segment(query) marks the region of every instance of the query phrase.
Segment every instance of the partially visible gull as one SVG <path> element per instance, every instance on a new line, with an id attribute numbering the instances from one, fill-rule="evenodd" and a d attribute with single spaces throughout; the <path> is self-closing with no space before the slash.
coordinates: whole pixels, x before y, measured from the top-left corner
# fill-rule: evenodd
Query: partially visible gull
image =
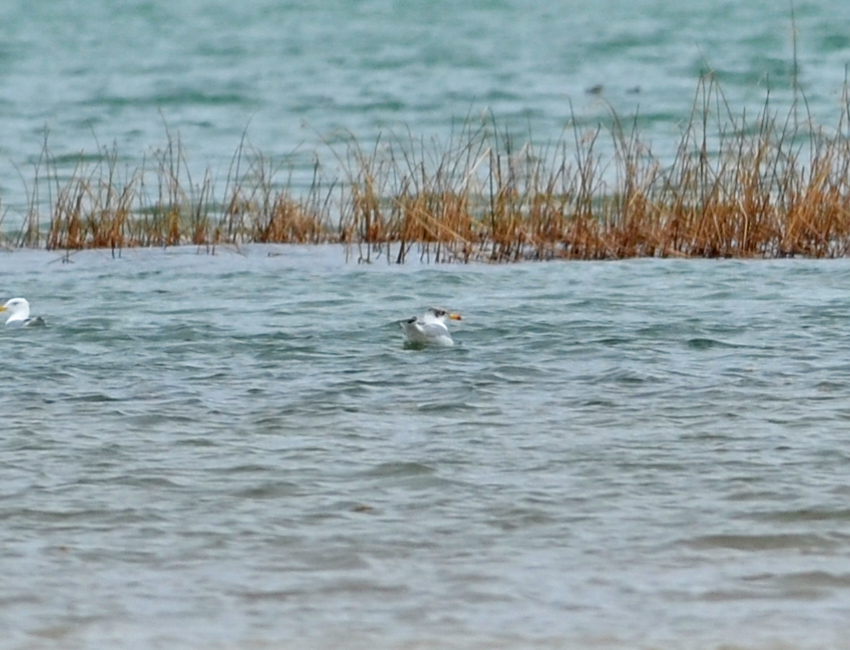
<path id="1" fill-rule="evenodd" d="M 10 327 L 24 327 L 45 325 L 44 320 L 38 316 L 31 318 L 29 302 L 24 298 L 12 298 L 0 307 L 0 312 L 8 311 L 9 315 L 4 325 Z"/>
<path id="2" fill-rule="evenodd" d="M 446 319 L 457 320 L 463 320 L 459 314 L 449 312 L 445 310 L 431 307 L 423 315 L 407 319 L 399 322 L 408 343 L 416 345 L 434 345 L 446 347 L 454 345 L 453 340 L 446 324 Z"/>

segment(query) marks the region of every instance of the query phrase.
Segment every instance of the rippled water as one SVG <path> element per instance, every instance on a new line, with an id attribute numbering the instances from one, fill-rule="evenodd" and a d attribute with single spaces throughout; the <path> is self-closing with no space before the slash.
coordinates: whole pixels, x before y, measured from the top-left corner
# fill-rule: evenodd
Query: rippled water
<path id="1" fill-rule="evenodd" d="M 181 141 L 196 184 L 208 167 L 220 193 L 244 132 L 249 145 L 280 161 L 296 152 L 292 165 L 309 179 L 316 153 L 332 176 L 338 154 L 325 145 L 348 133 L 370 151 L 380 134 L 448 141 L 466 119 L 493 118 L 501 131 L 542 142 L 572 137 L 571 119 L 591 128 L 615 111 L 626 121 L 636 113 L 643 138 L 659 157 L 674 151 L 691 113 L 699 74 L 716 71 L 732 116 L 759 114 L 768 96 L 782 123 L 791 107 L 796 78 L 803 115 L 831 128 L 837 125 L 850 47 L 843 3 L 837 0 L 785 3 L 769 0 L 684 2 L 650 0 L 543 3 L 530 0 L 476 0 L 464 3 L 330 0 L 324 2 L 188 0 L 112 2 L 105 0 L 67 0 L 60 3 L 5 3 L 0 11 L 0 201 L 8 228 L 26 213 L 46 132 L 49 151 L 61 179 L 73 171 L 81 153 L 117 145 L 119 173 L 149 163 L 170 136 Z M 712 119 L 725 120 L 724 107 L 712 106 Z M 40 178 L 47 174 L 46 159 L 41 159 Z M 38 198 L 48 201 L 46 185 Z"/>
<path id="2" fill-rule="evenodd" d="M 186 250 L 79 254 L 66 264 L 41 251 L 7 253 L 0 274 L 4 295 L 26 294 L 48 328 L 0 331 L 0 576 L 1 648 L 428 648 L 845 647 L 850 627 L 850 461 L 845 444 L 850 383 L 850 262 L 643 261 L 455 267 L 346 264 L 340 249 L 249 248 L 209 256 Z M 460 310 L 453 349 L 404 350 L 397 321 L 433 303 Z"/>
<path id="3" fill-rule="evenodd" d="M 21 252 L 0 254 L 0 296 L 26 295 L 48 328 L 0 332 L 0 648 L 8 648 L 520 648 L 842 648 L 850 637 L 850 487 L 845 439 L 850 381 L 850 262 L 641 261 L 460 267 L 347 263 L 339 248 L 249 248 L 207 256 L 187 249 L 74 255 Z M 465 2 L 124 2 L 58 2 L 0 6 L 0 227 L 9 233 L 26 213 L 46 132 L 52 172 L 63 178 L 85 153 L 116 145 L 119 176 L 152 159 L 170 136 L 181 140 L 195 183 L 207 168 L 221 191 L 240 140 L 301 172 L 335 163 L 333 143 L 348 133 L 369 150 L 383 132 L 450 141 L 464 120 L 492 117 L 505 130 L 542 142 L 560 138 L 571 120 L 591 126 L 610 114 L 633 115 L 656 155 L 677 146 L 701 72 L 716 70 L 732 114 L 759 112 L 770 88 L 771 106 L 784 116 L 794 100 L 794 45 L 790 3 L 641 1 L 550 4 L 513 0 Z M 794 2 L 799 94 L 816 123 L 836 124 L 850 49 L 842 4 Z M 396 321 L 436 304 L 463 312 L 452 350 L 405 350 Z M 56 185 L 41 184 L 38 201 L 50 200 Z"/>

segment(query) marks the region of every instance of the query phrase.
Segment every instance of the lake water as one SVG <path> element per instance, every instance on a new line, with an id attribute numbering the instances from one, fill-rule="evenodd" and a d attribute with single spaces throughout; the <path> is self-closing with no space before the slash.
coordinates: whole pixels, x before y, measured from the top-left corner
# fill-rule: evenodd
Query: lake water
<path id="1" fill-rule="evenodd" d="M 384 0 L 305 2 L 196 0 L 146 1 L 69 0 L 57 4 L 8 3 L 0 9 L 0 200 L 5 229 L 20 221 L 31 196 L 46 132 L 52 167 L 42 160 L 38 176 L 70 174 L 82 154 L 116 146 L 120 173 L 150 162 L 171 138 L 180 139 L 194 185 L 208 168 L 220 197 L 243 133 L 249 146 L 283 165 L 282 181 L 293 166 L 295 183 L 309 179 L 317 156 L 329 178 L 337 175 L 336 155 L 346 153 L 340 138 L 352 136 L 369 152 L 379 137 L 450 141 L 464 122 L 492 118 L 499 129 L 540 143 L 573 138 L 571 120 L 590 129 L 616 112 L 626 123 L 636 113 L 643 140 L 661 157 L 673 152 L 691 115 L 699 74 L 716 71 L 732 115 L 755 117 L 769 98 L 783 125 L 794 100 L 794 25 L 801 121 L 809 111 L 815 123 L 834 128 L 838 123 L 850 43 L 844 5 L 836 0 L 792 3 L 771 0 L 684 2 L 653 0 L 542 3 L 529 0 L 477 0 L 454 6 L 428 0 L 413 3 Z M 711 118 L 727 123 L 726 109 L 714 104 Z M 49 203 L 48 186 L 41 187 L 40 201 Z M 603 152 L 609 138 L 602 136 L 599 147 Z M 600 95 L 586 92 L 601 85 Z"/>
<path id="2" fill-rule="evenodd" d="M 213 256 L 186 250 L 78 254 L 70 264 L 47 252 L 5 254 L 2 286 L 28 295 L 47 328 L 0 331 L 0 502 L 1 648 L 636 648 L 840 648 L 850 636 L 850 455 L 847 450 L 850 378 L 850 262 L 637 261 L 452 267 L 347 263 L 336 248 L 250 247 Z M 436 303 L 461 311 L 465 320 L 454 325 L 455 348 L 405 350 L 397 321 Z"/>
<path id="3" fill-rule="evenodd" d="M 850 410 L 850 262 L 650 260 L 486 266 L 356 264 L 340 248 L 247 247 L 199 254 L 193 249 L 83 253 L 3 252 L 0 256 L 0 297 L 27 296 L 47 328 L 0 332 L 0 649 L 12 649 L 476 648 L 850 648 L 850 457 L 846 443 Z M 572 119 L 590 127 L 610 114 L 639 114 L 640 130 L 659 156 L 679 143 L 701 72 L 716 70 L 732 114 L 760 112 L 766 99 L 784 116 L 794 101 L 792 5 L 765 1 L 684 3 L 656 0 L 538 3 L 522 0 L 466 2 L 123 2 L 69 0 L 61 3 L 7 3 L 0 10 L 0 231 L 10 232 L 25 214 L 45 136 L 58 175 L 70 173 L 80 156 L 116 144 L 119 170 L 135 169 L 178 135 L 196 182 L 208 168 L 221 191 L 241 138 L 299 176 L 318 157 L 332 175 L 341 137 L 351 135 L 368 150 L 383 133 L 449 142 L 465 121 L 489 115 L 506 130 L 543 142 L 560 138 Z M 799 94 L 816 123 L 836 125 L 850 47 L 844 4 L 795 2 Z M 405 350 L 397 322 L 432 305 L 461 311 L 451 350 Z"/>

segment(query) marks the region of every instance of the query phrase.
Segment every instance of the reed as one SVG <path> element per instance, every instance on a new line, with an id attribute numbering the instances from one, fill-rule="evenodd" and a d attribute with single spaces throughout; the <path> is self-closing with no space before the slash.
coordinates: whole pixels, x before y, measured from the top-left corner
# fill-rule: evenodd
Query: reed
<path id="1" fill-rule="evenodd" d="M 712 74 L 699 80 L 688 122 L 684 126 L 674 155 L 661 160 L 641 138 L 638 116 L 624 122 L 612 109 L 605 123 L 583 126 L 573 116 L 561 139 L 541 145 L 499 129 L 493 116 L 470 118 L 446 141 L 417 139 L 411 132 L 385 135 L 367 149 L 351 135 L 323 146 L 335 164 L 327 169 L 315 152 L 309 182 L 295 185 L 291 160 L 276 161 L 247 145 L 244 134 L 221 189 L 209 170 L 194 178 L 182 142 L 166 130 L 165 146 L 146 155 L 140 167 L 130 168 L 114 147 L 97 147 L 96 155 L 80 155 L 73 165 L 52 156 L 46 139 L 29 184 L 21 173 L 29 203 L 16 232 L 10 232 L 8 207 L 0 219 L 6 245 L 68 250 L 192 244 L 210 251 L 223 244 L 264 243 L 339 244 L 358 262 L 402 263 L 414 256 L 433 262 L 611 259 L 634 257 L 834 257 L 850 255 L 850 94 L 846 90 L 836 127 L 830 130 L 799 121 L 797 101 L 785 115 L 776 113 L 768 96 L 757 115 L 735 114 Z"/>

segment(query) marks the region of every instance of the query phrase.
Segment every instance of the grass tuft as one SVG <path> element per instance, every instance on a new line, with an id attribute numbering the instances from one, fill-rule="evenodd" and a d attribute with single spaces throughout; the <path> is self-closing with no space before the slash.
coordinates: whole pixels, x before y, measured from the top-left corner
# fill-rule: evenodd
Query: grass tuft
<path id="1" fill-rule="evenodd" d="M 712 74 L 699 80 L 690 116 L 671 159 L 660 160 L 640 136 L 638 115 L 625 123 L 612 109 L 606 122 L 586 128 L 573 118 L 560 140 L 540 145 L 499 130 L 491 116 L 477 121 L 470 118 L 448 141 L 417 139 L 412 133 L 386 135 L 366 149 L 352 135 L 328 147 L 337 167 L 329 175 L 315 153 L 310 180 L 295 187 L 292 164 L 278 163 L 247 145 L 243 136 L 220 192 L 211 171 L 193 179 L 181 140 L 168 134 L 165 146 L 146 157 L 135 170 L 123 163 L 115 146 L 98 149 L 97 155 L 81 155 L 71 170 L 51 155 L 46 138 L 30 184 L 21 176 L 29 201 L 26 211 L 15 221 L 6 205 L 0 215 L 5 245 L 67 250 L 108 247 L 115 253 L 127 247 L 194 245 L 212 251 L 221 244 L 263 243 L 340 244 L 359 262 L 403 263 L 413 256 L 432 263 L 654 257 L 766 258 L 793 257 L 831 258 L 850 255 L 850 94 L 846 90 L 837 126 L 832 131 L 799 121 L 797 101 L 787 115 L 777 115 L 768 96 L 758 115 L 734 114 Z"/>

